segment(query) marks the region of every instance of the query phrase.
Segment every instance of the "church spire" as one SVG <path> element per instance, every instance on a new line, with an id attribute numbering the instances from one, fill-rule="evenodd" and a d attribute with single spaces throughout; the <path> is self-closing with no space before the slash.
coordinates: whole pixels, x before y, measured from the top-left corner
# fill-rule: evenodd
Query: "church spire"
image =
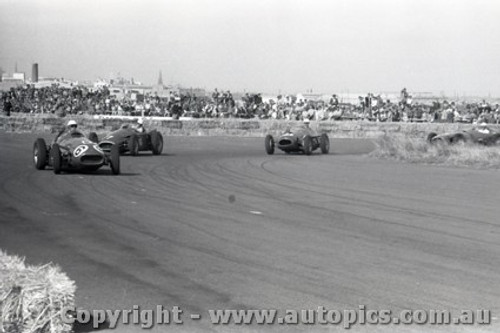
<path id="1" fill-rule="evenodd" d="M 161 69 L 159 73 L 158 84 L 159 86 L 163 86 L 162 74 Z"/>

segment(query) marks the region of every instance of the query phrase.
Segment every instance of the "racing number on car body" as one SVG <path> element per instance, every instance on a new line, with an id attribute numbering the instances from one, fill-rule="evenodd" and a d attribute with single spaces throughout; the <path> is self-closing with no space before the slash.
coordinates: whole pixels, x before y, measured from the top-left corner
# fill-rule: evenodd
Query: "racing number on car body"
<path id="1" fill-rule="evenodd" d="M 86 151 L 88 150 L 88 146 L 86 145 L 81 145 L 79 146 L 75 149 L 73 154 L 74 154 L 75 157 L 79 157 L 81 155 Z"/>

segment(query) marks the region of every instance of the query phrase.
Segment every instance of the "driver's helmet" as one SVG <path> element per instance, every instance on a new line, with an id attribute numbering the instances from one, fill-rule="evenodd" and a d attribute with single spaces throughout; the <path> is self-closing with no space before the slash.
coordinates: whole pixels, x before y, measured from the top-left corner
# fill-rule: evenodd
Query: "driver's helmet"
<path id="1" fill-rule="evenodd" d="M 74 120 L 69 120 L 67 124 L 67 127 L 70 129 L 76 129 L 77 127 L 78 126 L 76 121 Z"/>
<path id="2" fill-rule="evenodd" d="M 140 118 L 137 120 L 137 124 L 142 126 L 143 124 L 143 120 L 144 119 Z"/>
<path id="3" fill-rule="evenodd" d="M 311 121 L 307 118 L 306 117 L 303 121 L 304 124 L 308 125 L 310 122 Z"/>

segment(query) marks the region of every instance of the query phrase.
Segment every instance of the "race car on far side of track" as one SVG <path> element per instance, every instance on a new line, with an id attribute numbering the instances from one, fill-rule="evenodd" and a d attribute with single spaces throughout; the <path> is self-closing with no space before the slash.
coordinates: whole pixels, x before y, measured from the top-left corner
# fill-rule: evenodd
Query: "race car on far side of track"
<path id="1" fill-rule="evenodd" d="M 483 124 L 478 127 L 470 130 L 466 130 L 458 132 L 446 133 L 439 135 L 433 132 L 429 133 L 427 137 L 427 142 L 431 144 L 463 144 L 467 143 L 480 144 L 488 146 L 499 145 L 500 143 L 500 133 L 492 130 Z"/>
<path id="2" fill-rule="evenodd" d="M 59 174 L 62 171 L 69 171 L 73 170 L 80 171 L 95 171 L 103 166 L 108 165 L 110 166 L 112 173 L 116 175 L 120 173 L 120 158 L 118 146 L 110 147 L 108 152 L 103 151 L 96 143 L 86 137 L 78 129 L 63 135 L 48 146 L 43 138 L 38 138 L 35 142 L 33 148 L 33 161 L 36 169 L 43 170 L 48 166 L 52 167 L 55 174 Z"/>
<path id="3" fill-rule="evenodd" d="M 276 143 L 273 136 L 269 134 L 265 136 L 265 147 L 267 154 L 274 154 L 275 146 L 286 153 L 297 152 L 302 152 L 306 155 L 310 155 L 314 151 L 319 148 L 324 155 L 329 153 L 330 144 L 329 139 L 326 133 L 320 134 L 317 133 L 308 127 L 304 126 L 299 126 L 287 130 L 278 136 Z"/>
<path id="4" fill-rule="evenodd" d="M 120 154 L 128 153 L 133 156 L 138 155 L 140 151 L 152 151 L 153 155 L 161 155 L 163 148 L 163 138 L 160 132 L 153 130 L 141 133 L 124 123 L 121 128 L 106 135 L 99 143 L 100 148 L 105 151 L 109 151 L 113 145 L 117 145 L 119 148 Z"/>

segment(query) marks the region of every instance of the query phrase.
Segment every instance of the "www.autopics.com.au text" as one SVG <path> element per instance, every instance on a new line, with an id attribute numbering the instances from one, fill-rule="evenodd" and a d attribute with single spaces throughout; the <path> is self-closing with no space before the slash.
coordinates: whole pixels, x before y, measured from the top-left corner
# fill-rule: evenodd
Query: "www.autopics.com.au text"
<path id="1" fill-rule="evenodd" d="M 228 325 L 232 324 L 241 325 L 297 325 L 301 324 L 312 325 L 336 325 L 348 329 L 354 325 L 467 325 L 476 324 L 487 325 L 491 324 L 491 311 L 485 309 L 457 311 L 453 313 L 448 310 L 402 310 L 396 314 L 389 310 L 380 310 L 368 309 L 363 304 L 356 309 L 334 310 L 320 306 L 316 309 L 293 310 L 289 309 L 281 311 L 275 309 L 245 310 L 227 309 L 207 310 L 209 322 L 214 325 Z M 156 325 L 182 325 L 186 318 L 193 321 L 202 320 L 202 315 L 198 313 L 185 314 L 179 306 L 174 306 L 170 309 L 160 305 L 154 309 L 142 309 L 135 304 L 132 309 L 124 310 L 84 310 L 71 307 L 62 309 L 62 317 L 65 323 L 70 324 L 78 323 L 83 324 L 92 323 L 94 329 L 105 323 L 111 328 L 115 328 L 120 322 L 125 325 L 130 324 L 139 325 L 146 330 Z"/>

